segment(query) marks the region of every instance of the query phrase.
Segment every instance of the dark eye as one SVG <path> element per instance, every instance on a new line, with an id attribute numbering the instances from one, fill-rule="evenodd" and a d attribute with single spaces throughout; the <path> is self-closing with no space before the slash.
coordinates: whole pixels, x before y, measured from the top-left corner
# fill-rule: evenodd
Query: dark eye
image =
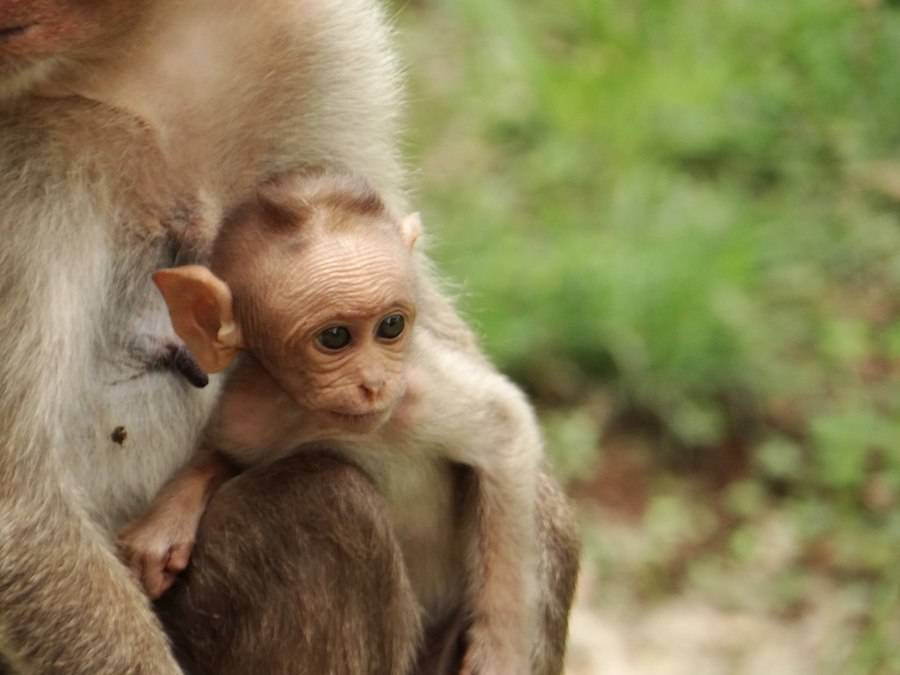
<path id="1" fill-rule="evenodd" d="M 351 340 L 351 336 L 350 332 L 346 327 L 340 326 L 336 326 L 323 330 L 316 338 L 318 343 L 326 349 L 334 351 L 341 350 L 350 344 Z"/>
<path id="2" fill-rule="evenodd" d="M 395 339 L 401 335 L 405 327 L 405 320 L 403 316 L 399 314 L 394 314 L 384 318 L 379 325 L 377 331 L 377 337 L 390 340 Z"/>

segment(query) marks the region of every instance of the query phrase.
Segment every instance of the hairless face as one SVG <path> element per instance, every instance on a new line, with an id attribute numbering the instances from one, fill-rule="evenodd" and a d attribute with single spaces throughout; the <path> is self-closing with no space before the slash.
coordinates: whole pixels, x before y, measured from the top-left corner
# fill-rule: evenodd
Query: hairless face
<path id="1" fill-rule="evenodd" d="M 318 175 L 263 190 L 255 204 L 237 210 L 225 225 L 213 255 L 213 270 L 192 266 L 160 271 L 154 277 L 168 304 L 176 330 L 204 368 L 213 373 L 227 366 L 239 350 L 249 350 L 299 406 L 347 430 L 370 431 L 386 420 L 405 392 L 405 358 L 415 317 L 415 279 L 411 252 L 420 227 L 417 214 L 395 219 L 361 181 L 341 176 Z"/>
<path id="2" fill-rule="evenodd" d="M 415 312 L 409 251 L 400 237 L 364 229 L 339 236 L 317 236 L 303 248 L 291 268 L 283 270 L 283 281 L 262 297 L 255 298 L 257 327 L 245 339 L 249 347 L 281 385 L 302 407 L 357 423 L 374 421 L 388 414 L 405 389 L 403 371 L 405 351 Z"/>

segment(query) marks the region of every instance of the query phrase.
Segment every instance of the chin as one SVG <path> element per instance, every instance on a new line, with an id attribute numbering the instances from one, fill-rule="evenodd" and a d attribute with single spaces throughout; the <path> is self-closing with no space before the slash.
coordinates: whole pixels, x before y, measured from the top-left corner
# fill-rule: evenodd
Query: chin
<path id="1" fill-rule="evenodd" d="M 361 412 L 357 413 L 329 411 L 327 414 L 330 422 L 343 431 L 362 434 L 376 431 L 383 426 L 390 416 L 390 410 L 379 410 L 381 411 Z"/>

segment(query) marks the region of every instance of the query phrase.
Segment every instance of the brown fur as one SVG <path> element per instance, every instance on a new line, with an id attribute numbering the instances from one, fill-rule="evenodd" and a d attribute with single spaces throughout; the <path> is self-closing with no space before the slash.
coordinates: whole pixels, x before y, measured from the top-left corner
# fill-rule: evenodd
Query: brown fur
<path id="1" fill-rule="evenodd" d="M 188 574 L 160 604 L 161 614 L 188 669 L 194 675 L 289 675 L 329 673 L 336 675 L 384 675 L 408 672 L 419 632 L 414 603 L 403 569 L 401 554 L 387 522 L 383 504 L 361 471 L 332 456 L 307 454 L 294 456 L 243 473 L 218 491 L 205 515 Z"/>
<path id="2" fill-rule="evenodd" d="M 409 603 L 414 602 L 395 538 L 386 525 L 383 500 L 362 472 L 332 454 L 298 454 L 246 472 L 217 491 L 203 520 L 191 568 L 157 605 L 179 653 L 193 675 L 245 675 L 250 672 L 277 675 L 342 675 L 406 673 L 417 675 L 457 675 L 460 670 L 468 621 L 464 612 L 452 613 L 416 638 L 418 632 Z M 571 605 L 578 568 L 578 543 L 567 501 L 556 483 L 545 474 L 541 481 L 538 513 L 542 550 L 542 627 L 533 651 L 534 675 L 556 675 L 561 672 L 566 642 L 568 609 Z M 410 645 L 421 644 L 411 671 L 406 668 Z M 365 644 L 378 647 L 373 654 L 354 653 Z M 354 624 L 353 640 L 345 640 L 347 622 Z M 265 626 L 265 646 L 260 645 L 261 626 Z M 464 478 L 459 487 L 465 495 L 467 482 Z"/>

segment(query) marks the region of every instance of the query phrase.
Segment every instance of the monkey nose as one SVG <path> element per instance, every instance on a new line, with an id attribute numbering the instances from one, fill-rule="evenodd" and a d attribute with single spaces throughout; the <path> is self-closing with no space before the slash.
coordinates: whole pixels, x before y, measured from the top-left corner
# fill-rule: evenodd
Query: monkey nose
<path id="1" fill-rule="evenodd" d="M 384 377 L 380 376 L 368 376 L 361 382 L 360 387 L 367 398 L 373 398 L 379 394 L 384 387 L 385 383 Z"/>

